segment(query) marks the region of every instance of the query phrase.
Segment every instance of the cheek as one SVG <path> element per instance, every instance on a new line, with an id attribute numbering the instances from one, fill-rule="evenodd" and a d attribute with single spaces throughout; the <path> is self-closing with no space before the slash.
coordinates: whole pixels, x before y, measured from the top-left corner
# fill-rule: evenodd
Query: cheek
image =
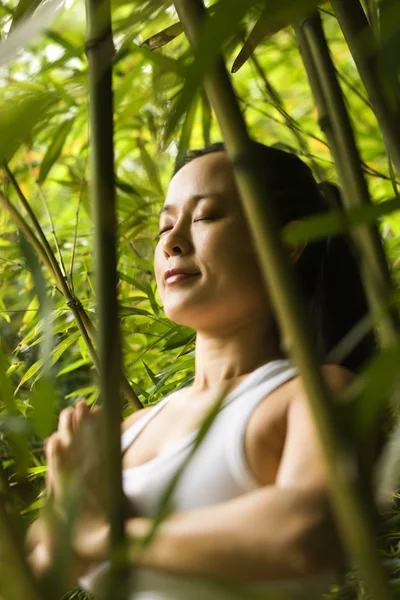
<path id="1" fill-rule="evenodd" d="M 160 243 L 158 243 L 154 252 L 154 270 L 157 286 L 160 294 L 162 294 L 163 284 L 163 276 L 164 272 L 163 269 L 163 264 L 162 249 Z"/>

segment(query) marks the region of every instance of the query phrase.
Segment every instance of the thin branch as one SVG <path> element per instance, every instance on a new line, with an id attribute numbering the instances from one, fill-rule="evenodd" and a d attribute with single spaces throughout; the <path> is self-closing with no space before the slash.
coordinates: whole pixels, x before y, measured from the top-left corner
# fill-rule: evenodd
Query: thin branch
<path id="1" fill-rule="evenodd" d="M 55 279 L 57 282 L 57 277 L 54 271 L 53 266 L 44 247 L 31 228 L 26 222 L 23 217 L 6 196 L 0 191 L 0 204 L 7 210 L 18 227 L 25 235 L 35 249 L 39 256 Z"/>
<path id="2" fill-rule="evenodd" d="M 280 230 L 273 205 L 264 200 L 275 196 L 269 184 L 271 177 L 264 160 L 261 168 L 253 145 L 250 139 L 224 64 L 219 60 L 205 78 L 205 88 L 212 104 L 223 135 L 251 232 L 258 251 L 262 273 L 272 299 L 286 343 L 299 369 L 327 463 L 329 484 L 331 495 L 343 538 L 350 552 L 356 555 L 369 588 L 378 600 L 388 600 L 392 598 L 389 584 L 376 547 L 375 510 L 364 496 L 364 487 L 358 476 L 354 452 L 350 450 L 337 421 L 331 392 L 322 374 L 308 328 L 304 304 L 300 300 L 299 290 L 294 281 L 289 259 L 281 241 Z M 207 15 L 201 0 L 175 0 L 174 4 L 191 45 L 196 49 L 200 30 Z"/>
<path id="3" fill-rule="evenodd" d="M 322 23 L 318 13 L 304 20 L 300 27 L 296 27 L 296 35 L 310 83 L 318 109 L 320 125 L 326 136 L 334 158 L 342 188 L 344 202 L 348 209 L 371 204 L 368 187 L 363 172 L 357 146 L 341 88 L 336 77 L 336 73 L 322 27 Z M 383 311 L 392 292 L 392 286 L 387 262 L 377 227 L 367 225 L 351 230 L 351 235 L 357 251 L 362 276 L 371 309 L 377 314 L 382 315 L 380 323 L 381 327 L 382 342 L 386 347 L 397 342 L 400 328 L 397 311 Z"/>
<path id="4" fill-rule="evenodd" d="M 400 91 L 396 77 L 388 78 L 383 82 L 378 62 L 379 52 L 379 46 L 376 38 L 369 24 L 359 0 L 332 0 L 332 5 L 357 67 L 364 84 L 390 154 L 397 169 L 398 175 L 400 175 Z"/>
<path id="5" fill-rule="evenodd" d="M 39 240 L 33 231 L 22 216 L 12 204 L 7 197 L 0 193 L 0 200 L 9 212 L 19 228 L 23 231 L 38 253 L 40 258 L 45 264 L 57 282 L 57 289 L 64 297 L 67 305 L 73 314 L 89 352 L 89 354 L 96 368 L 98 367 L 98 358 L 93 344 L 95 340 L 95 329 L 82 304 L 70 290 L 67 280 L 62 273 L 56 258 L 39 222 L 29 203 L 23 193 L 8 165 L 4 165 L 5 171 L 19 198 L 21 203 L 28 214 L 34 226 L 39 237 Z M 142 404 L 127 380 L 121 371 L 121 388 L 125 397 L 135 410 L 142 408 Z"/>
<path id="6" fill-rule="evenodd" d="M 58 256 L 58 263 L 60 267 L 61 272 L 64 278 L 66 278 L 66 272 L 64 263 L 60 247 L 55 229 L 54 224 L 47 200 L 36 178 L 31 165 L 28 161 L 27 166 L 32 178 L 34 181 L 40 198 L 45 209 L 50 226 L 50 232 L 53 238 L 55 246 Z"/>

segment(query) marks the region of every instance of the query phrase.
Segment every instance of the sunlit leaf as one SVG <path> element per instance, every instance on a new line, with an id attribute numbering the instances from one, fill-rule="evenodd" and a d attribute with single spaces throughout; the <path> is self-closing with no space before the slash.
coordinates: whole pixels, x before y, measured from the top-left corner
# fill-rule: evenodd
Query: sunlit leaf
<path id="1" fill-rule="evenodd" d="M 19 0 L 18 4 L 14 12 L 14 17 L 10 29 L 11 32 L 15 27 L 16 25 L 35 11 L 37 7 L 41 4 L 42 0 Z"/>
<path id="2" fill-rule="evenodd" d="M 46 111 L 55 100 L 54 95 L 50 92 L 43 92 L 41 93 L 33 93 L 22 96 L 16 96 L 13 100 L 9 99 L 0 105 L 0 128 L 1 132 L 0 141 L 0 161 L 9 162 L 13 155 L 23 142 L 26 142 L 30 136 L 34 127 L 46 118 Z"/>
<path id="3" fill-rule="evenodd" d="M 34 15 L 20 23 L 10 34 L 5 41 L 0 43 L 0 66 L 5 65 L 15 57 L 15 53 L 19 50 L 26 47 L 34 38 L 48 27 L 55 18 L 63 6 L 64 0 L 47 0 L 42 7 L 39 8 Z"/>
<path id="4" fill-rule="evenodd" d="M 30 402 L 33 408 L 31 415 L 32 425 L 35 432 L 38 435 L 42 438 L 49 436 L 52 432 L 54 428 L 55 422 L 56 394 L 55 388 L 53 383 L 48 377 L 44 377 L 35 385 L 30 397 Z"/>
<path id="5" fill-rule="evenodd" d="M 61 154 L 63 147 L 72 127 L 74 121 L 73 119 L 69 119 L 61 124 L 59 128 L 56 131 L 53 140 L 46 153 L 41 164 L 40 171 L 37 183 L 42 184 L 45 180 L 51 168 Z"/>

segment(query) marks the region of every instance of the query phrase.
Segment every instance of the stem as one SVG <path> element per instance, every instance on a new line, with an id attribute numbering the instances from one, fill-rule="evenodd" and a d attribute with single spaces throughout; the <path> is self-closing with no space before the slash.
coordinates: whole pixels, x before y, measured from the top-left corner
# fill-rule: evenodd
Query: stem
<path id="1" fill-rule="evenodd" d="M 99 361 L 93 344 L 95 337 L 95 329 L 89 317 L 80 302 L 72 292 L 65 277 L 62 273 L 56 258 L 50 245 L 36 216 L 16 180 L 8 165 L 4 165 L 4 169 L 20 200 L 31 220 L 39 237 L 39 240 L 33 231 L 22 216 L 11 203 L 8 198 L 0 193 L 0 201 L 7 209 L 18 226 L 25 234 L 38 253 L 38 254 L 56 280 L 59 290 L 63 294 L 67 305 L 71 310 L 87 347 L 91 358 L 96 368 L 98 368 Z M 121 380 L 120 385 L 124 395 L 133 408 L 137 410 L 142 408 L 142 404 L 121 371 Z"/>
<path id="2" fill-rule="evenodd" d="M 304 20 L 296 30 L 297 39 L 318 109 L 320 125 L 326 136 L 337 167 L 338 174 L 342 189 L 344 204 L 350 209 L 371 203 L 368 187 L 364 175 L 356 142 L 341 88 L 336 76 L 336 73 L 322 27 L 322 23 L 319 14 L 315 14 Z M 362 277 L 370 307 L 379 320 L 383 345 L 389 346 L 397 342 L 400 326 L 397 312 L 384 310 L 388 299 L 393 292 L 387 261 L 377 227 L 364 225 L 350 231 L 356 249 Z"/>
<path id="3" fill-rule="evenodd" d="M 58 263 L 60 266 L 60 270 L 64 278 L 66 278 L 66 271 L 56 233 L 51 213 L 48 205 L 47 200 L 35 176 L 32 168 L 30 163 L 28 163 L 28 168 L 32 178 L 35 183 L 39 196 L 42 202 L 48 218 L 50 226 L 50 231 L 52 235 L 54 242 L 55 247 L 58 255 Z"/>
<path id="4" fill-rule="evenodd" d="M 265 283 L 272 298 L 283 334 L 300 372 L 315 421 L 328 468 L 328 479 L 334 507 L 343 538 L 349 551 L 357 556 L 370 589 L 379 600 L 387 600 L 392 598 L 389 585 L 376 548 L 374 519 L 375 509 L 365 500 L 363 486 L 357 474 L 354 453 L 350 453 L 349 448 L 337 423 L 337 418 L 333 409 L 333 398 L 321 371 L 307 325 L 304 306 L 300 297 L 288 256 L 283 245 L 273 205 L 265 200 L 275 196 L 268 183 L 270 179 L 267 165 L 259 166 L 256 153 L 250 139 L 224 64 L 220 60 L 205 79 L 205 86 L 223 135 L 228 155 L 232 162 L 235 178 L 258 253 Z M 205 17 L 205 11 L 201 0 L 174 0 L 175 7 L 190 43 L 196 49 L 200 29 Z"/>
<path id="5" fill-rule="evenodd" d="M 108 493 L 107 504 L 110 527 L 111 574 L 107 584 L 105 597 L 120 599 L 126 596 L 127 586 L 122 585 L 128 573 L 127 567 L 117 565 L 115 558 L 123 547 L 125 538 L 124 525 L 124 497 L 122 487 L 122 463 L 120 443 L 120 422 L 119 405 L 115 401 L 120 379 L 120 337 L 117 294 L 116 213 L 114 170 L 112 66 L 114 51 L 112 33 L 110 0 L 86 0 L 87 39 L 86 52 L 88 59 L 89 87 L 89 116 L 91 136 L 91 193 L 95 223 L 96 278 L 98 317 L 98 343 L 100 363 L 100 385 L 103 410 L 103 435 L 107 450 L 105 454 L 105 485 Z"/>
<path id="6" fill-rule="evenodd" d="M 398 83 L 395 78 L 382 78 L 379 71 L 379 46 L 376 38 L 369 24 L 359 0 L 332 0 L 332 5 L 352 55 L 364 84 L 387 146 L 397 170 L 400 175 L 400 96 Z"/>
<path id="7" fill-rule="evenodd" d="M 22 215 L 19 212 L 11 203 L 7 196 L 0 192 L 0 203 L 10 214 L 12 218 L 20 230 L 24 233 L 26 237 L 35 249 L 41 259 L 55 278 L 57 280 L 56 274 L 54 272 L 53 266 L 44 247 L 31 228 L 26 222 Z"/>

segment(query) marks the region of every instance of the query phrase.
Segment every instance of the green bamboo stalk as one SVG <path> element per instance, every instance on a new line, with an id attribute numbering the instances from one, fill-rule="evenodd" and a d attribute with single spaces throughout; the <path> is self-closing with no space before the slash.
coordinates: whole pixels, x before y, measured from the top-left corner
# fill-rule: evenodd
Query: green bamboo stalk
<path id="1" fill-rule="evenodd" d="M 390 154 L 398 172 L 400 176 L 400 87 L 394 77 L 391 81 L 383 81 L 380 75 L 378 62 L 379 50 L 378 42 L 369 24 L 359 0 L 332 0 L 332 5 L 352 55 L 364 84 Z"/>
<path id="2" fill-rule="evenodd" d="M 89 354 L 97 370 L 99 363 L 97 354 L 93 344 L 95 341 L 95 328 L 80 301 L 78 300 L 68 284 L 67 280 L 61 270 L 58 262 L 43 230 L 37 218 L 8 165 L 5 163 L 4 168 L 6 173 L 18 196 L 21 203 L 31 220 L 37 233 L 38 239 L 20 213 L 14 208 L 9 199 L 5 197 L 0 199 L 6 207 L 13 219 L 30 240 L 32 244 L 56 281 L 58 286 L 59 291 L 63 294 L 67 305 L 72 312 L 80 332 L 88 349 Z M 127 400 L 135 410 L 142 408 L 142 404 L 127 380 L 121 371 L 120 389 Z"/>
<path id="3" fill-rule="evenodd" d="M 297 39 L 318 109 L 320 125 L 326 136 L 335 161 L 342 189 L 344 204 L 348 209 L 355 208 L 371 203 L 369 192 L 348 112 L 324 34 L 319 13 L 315 13 L 295 28 Z M 380 318 L 382 344 L 387 347 L 397 342 L 400 329 L 398 314 L 395 310 L 390 311 L 384 310 L 393 291 L 388 265 L 377 227 L 372 225 L 351 229 L 351 235 L 357 251 L 361 274 L 371 310 Z"/>
<path id="4" fill-rule="evenodd" d="M 106 450 L 105 455 L 105 484 L 107 491 L 107 506 L 110 531 L 111 571 L 105 597 L 119 600 L 125 597 L 127 568 L 116 561 L 125 543 L 124 514 L 124 496 L 122 486 L 122 463 L 120 441 L 120 422 L 119 405 L 116 401 L 116 392 L 119 388 L 120 372 L 120 338 L 117 293 L 117 258 L 116 251 L 117 239 L 116 230 L 117 226 L 116 209 L 114 165 L 112 69 L 114 50 L 112 33 L 110 0 L 86 0 L 87 40 L 85 46 L 88 62 L 89 86 L 89 108 L 91 163 L 91 195 L 95 224 L 96 277 L 98 324 L 98 342 L 100 365 L 100 382 L 103 424 L 103 434 Z"/>
<path id="5" fill-rule="evenodd" d="M 258 251 L 263 277 L 273 301 L 286 344 L 293 357 L 302 377 L 328 467 L 330 491 L 342 536 L 349 552 L 356 555 L 369 589 L 377 600 L 390 600 L 392 596 L 386 574 L 381 563 L 375 540 L 376 531 L 374 522 L 375 510 L 365 499 L 363 485 L 358 476 L 354 453 L 350 451 L 337 422 L 332 395 L 321 372 L 307 325 L 305 307 L 300 300 L 299 287 L 295 282 L 288 255 L 281 241 L 280 231 L 273 205 L 265 200 L 274 196 L 268 184 L 269 178 L 267 165 L 263 164 L 262 171 L 257 165 L 257 159 L 224 64 L 219 60 L 215 67 L 205 78 L 205 87 L 218 120 L 233 167 L 244 210 Z M 205 18 L 205 11 L 201 0 L 174 0 L 175 7 L 190 43 L 196 49 L 200 30 Z"/>

